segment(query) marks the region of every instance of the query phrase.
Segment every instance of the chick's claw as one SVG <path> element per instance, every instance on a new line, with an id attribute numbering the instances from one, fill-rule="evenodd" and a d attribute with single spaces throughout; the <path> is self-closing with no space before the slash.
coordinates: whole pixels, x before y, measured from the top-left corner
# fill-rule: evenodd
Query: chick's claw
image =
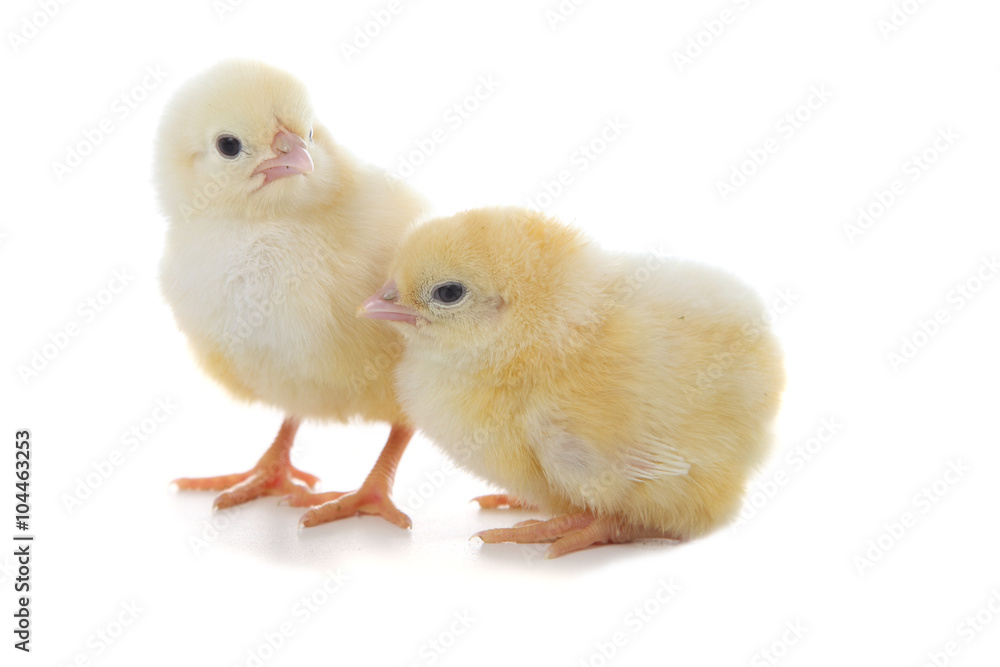
<path id="1" fill-rule="evenodd" d="M 390 495 L 396 469 L 402 455 L 414 432 L 412 428 L 395 423 L 392 428 L 387 442 L 375 465 L 360 489 L 350 493 L 336 492 L 293 495 L 289 501 L 293 506 L 300 502 L 307 504 L 325 503 L 305 513 L 299 523 L 300 527 L 310 527 L 355 515 L 366 514 L 379 516 L 402 528 L 411 528 L 412 521 L 392 503 Z"/>
<path id="2" fill-rule="evenodd" d="M 289 455 L 299 423 L 296 419 L 289 418 L 284 421 L 275 440 L 251 471 L 243 473 L 201 478 L 180 478 L 173 481 L 179 490 L 203 490 L 224 491 L 214 501 L 214 509 L 220 510 L 229 508 L 263 496 L 284 496 L 302 494 L 309 494 L 310 489 L 318 483 L 318 478 L 294 467 L 290 462 Z"/>
<path id="3" fill-rule="evenodd" d="M 289 463 L 281 464 L 274 462 L 266 462 L 263 457 L 252 470 L 242 473 L 207 477 L 191 478 L 178 478 L 171 482 L 180 490 L 209 491 L 227 491 L 232 490 L 238 485 L 264 483 L 270 488 L 280 486 L 287 482 L 296 488 L 311 489 L 318 483 L 319 478 L 298 469 Z M 278 495 L 277 491 L 268 495 Z"/>
<path id="4" fill-rule="evenodd" d="M 554 558 L 595 545 L 606 544 L 619 544 L 647 538 L 661 538 L 674 539 L 671 535 L 664 532 L 628 526 L 624 521 L 614 517 L 595 517 L 592 513 L 582 513 L 561 515 L 547 521 L 531 520 L 520 522 L 512 528 L 484 530 L 474 535 L 487 543 L 511 542 L 516 543 L 533 543 L 552 542 L 545 554 L 546 558 Z"/>
<path id="5" fill-rule="evenodd" d="M 299 523 L 300 527 L 306 528 L 348 517 L 363 514 L 380 516 L 398 527 L 406 529 L 413 527 L 409 517 L 398 509 L 392 502 L 386 489 L 367 488 L 363 486 L 356 491 L 342 494 L 337 498 L 310 510 L 303 515 Z"/>
<path id="6" fill-rule="evenodd" d="M 546 521 L 536 520 L 529 520 L 521 522 L 511 528 L 492 529 L 478 532 L 473 536 L 481 538 L 485 543 L 498 543 L 505 542 L 528 543 L 551 542 L 572 531 L 585 526 L 594 521 L 594 516 L 583 513 L 562 515 Z"/>
<path id="7" fill-rule="evenodd" d="M 316 477 L 298 470 L 289 464 L 276 471 L 273 467 L 257 469 L 247 474 L 244 480 L 227 489 L 217 497 L 213 504 L 214 510 L 223 510 L 265 496 L 285 496 L 310 495 L 310 489 L 319 481 Z"/>

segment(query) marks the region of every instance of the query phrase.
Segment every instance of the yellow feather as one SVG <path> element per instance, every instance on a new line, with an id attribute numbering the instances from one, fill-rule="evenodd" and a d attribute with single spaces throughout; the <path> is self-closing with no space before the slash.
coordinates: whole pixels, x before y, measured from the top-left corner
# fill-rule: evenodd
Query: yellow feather
<path id="1" fill-rule="evenodd" d="M 553 513 L 589 511 L 684 538 L 699 535 L 722 524 L 736 513 L 749 474 L 765 458 L 785 378 L 778 341 L 761 318 L 765 305 L 747 285 L 723 271 L 676 258 L 616 255 L 602 250 L 578 232 L 539 213 L 513 208 L 478 209 L 424 224 L 410 234 L 389 268 L 399 290 L 398 304 L 419 311 L 418 325 L 393 324 L 406 337 L 406 349 L 396 373 L 400 400 L 413 421 L 463 467 L 529 503 Z M 465 285 L 466 296 L 455 306 L 434 302 L 433 288 L 449 280 Z"/>
<path id="2" fill-rule="evenodd" d="M 221 63 L 187 82 L 176 94 L 163 116 L 157 144 L 157 186 L 169 224 L 161 272 L 161 288 L 202 367 L 237 397 L 276 406 L 290 416 L 342 420 L 357 417 L 368 420 L 399 422 L 403 417 L 392 390 L 391 371 L 402 351 L 396 332 L 355 317 L 355 305 L 380 285 L 390 258 L 405 230 L 425 210 L 425 203 L 412 189 L 360 161 L 338 145 L 314 114 L 305 85 L 283 71 L 255 61 L 234 60 Z M 261 185 L 262 177 L 252 175 L 257 164 L 272 155 L 271 141 L 282 128 L 308 140 L 313 172 Z M 216 151 L 216 138 L 224 133 L 239 138 L 244 152 L 229 160 Z"/>

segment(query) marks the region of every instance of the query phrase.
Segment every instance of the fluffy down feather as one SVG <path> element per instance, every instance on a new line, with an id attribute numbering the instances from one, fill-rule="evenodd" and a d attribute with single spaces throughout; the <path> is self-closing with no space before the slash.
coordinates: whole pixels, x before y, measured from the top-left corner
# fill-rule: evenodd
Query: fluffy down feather
<path id="1" fill-rule="evenodd" d="M 750 287 L 728 273 L 683 259 L 606 253 L 578 232 L 536 212 L 512 208 L 479 209 L 427 223 L 410 234 L 390 266 L 391 280 L 362 306 L 361 316 L 395 320 L 407 343 L 396 373 L 398 395 L 411 420 L 464 468 L 508 492 L 509 502 L 559 515 L 556 520 L 479 534 L 487 541 L 553 541 L 548 555 L 558 555 L 594 543 L 619 542 L 640 537 L 692 538 L 719 526 L 737 512 L 748 475 L 765 458 L 785 378 L 778 341 L 762 319 L 764 305 Z"/>
<path id="2" fill-rule="evenodd" d="M 389 372 L 400 350 L 396 332 L 354 317 L 354 305 L 380 283 L 399 238 L 426 206 L 416 192 L 377 169 L 362 163 L 336 143 L 315 115 L 306 86 L 285 72 L 256 61 L 225 61 L 187 82 L 176 94 L 164 114 L 157 141 L 156 182 L 169 223 L 160 276 L 163 293 L 202 368 L 237 397 L 277 407 L 286 413 L 285 429 L 258 467 L 246 475 L 179 481 L 181 488 L 224 489 L 238 476 L 243 487 L 229 490 L 216 504 L 222 508 L 266 493 L 293 494 L 297 505 L 323 501 L 323 496 L 307 496 L 298 483 L 316 480 L 291 469 L 287 454 L 300 419 L 311 418 L 343 421 L 353 417 L 396 424 L 400 435 L 407 432 Z"/>

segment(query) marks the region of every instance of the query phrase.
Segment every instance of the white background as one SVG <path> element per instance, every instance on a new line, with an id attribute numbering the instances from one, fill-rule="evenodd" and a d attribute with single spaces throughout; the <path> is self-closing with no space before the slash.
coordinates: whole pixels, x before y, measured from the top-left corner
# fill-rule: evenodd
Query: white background
<path id="1" fill-rule="evenodd" d="M 993 664 L 1000 653 L 1000 561 L 997 429 L 1000 282 L 984 262 L 1000 251 L 997 196 L 999 5 L 985 1 L 907 3 L 890 33 L 890 0 L 821 3 L 790 0 L 670 3 L 592 0 L 555 24 L 547 14 L 558 2 L 407 1 L 361 52 L 348 59 L 343 49 L 388 2 L 245 1 L 223 14 L 212 0 L 151 4 L 106 1 L 58 3 L 10 0 L 3 17 L 0 285 L 3 318 L 2 429 L 8 444 L 18 428 L 32 431 L 32 654 L 13 650 L 13 546 L 0 549 L 3 664 L 406 665 L 854 665 Z M 158 290 L 156 276 L 165 228 L 151 184 L 152 144 L 163 105 L 185 78 L 232 54 L 257 57 L 292 71 L 310 86 L 319 115 L 344 146 L 393 172 L 439 126 L 447 136 L 407 179 L 446 213 L 471 206 L 532 201 L 616 248 L 655 248 L 725 266 L 753 283 L 770 302 L 790 294 L 775 326 L 785 344 L 789 377 L 774 455 L 754 486 L 744 523 L 688 544 L 601 547 L 553 561 L 540 560 L 541 547 L 470 544 L 470 534 L 528 517 L 516 511 L 479 511 L 467 501 L 489 487 L 452 470 L 428 441 L 416 437 L 398 471 L 395 498 L 414 520 L 409 532 L 369 516 L 298 532 L 299 511 L 268 498 L 213 518 L 210 494 L 176 494 L 167 487 L 172 477 L 236 472 L 250 467 L 271 441 L 282 418 L 273 408 L 238 404 L 197 370 Z M 293 458 L 329 489 L 355 489 L 376 458 L 388 429 L 382 425 L 306 425 Z M 0 460 L 0 534 L 6 545 L 13 532 L 13 447 Z M 460 124 L 445 120 L 450 108 L 475 94 L 481 76 L 498 85 Z M 625 127 L 581 172 L 579 151 L 615 119 Z M 900 193 L 859 235 L 846 233 L 862 206 L 876 212 L 897 178 Z M 754 173 L 724 201 L 718 189 L 736 169 Z M 551 200 L 538 197 L 563 169 L 573 181 Z M 67 174 L 53 167 L 76 149 L 89 153 Z M 177 406 L 162 424 L 149 420 L 159 399 Z M 149 431 L 133 450 L 121 438 L 133 427 Z M 130 276 L 124 290 L 104 293 L 117 270 Z M 43 350 L 49 357 L 36 376 L 23 372 Z M 103 119 L 111 131 L 87 146 Z M 762 166 L 743 162 L 771 147 Z M 91 314 L 87 299 L 106 300 Z"/>

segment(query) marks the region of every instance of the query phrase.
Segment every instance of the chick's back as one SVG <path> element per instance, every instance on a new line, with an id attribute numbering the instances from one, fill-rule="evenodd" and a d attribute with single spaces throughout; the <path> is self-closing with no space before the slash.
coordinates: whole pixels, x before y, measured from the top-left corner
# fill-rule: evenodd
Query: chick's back
<path id="1" fill-rule="evenodd" d="M 762 319 L 764 308 L 756 294 L 736 278 L 715 268 L 684 260 L 652 257 L 623 258 L 616 300 L 552 378 L 551 401 L 538 421 L 558 424 L 562 435 L 553 439 L 551 433 L 529 436 L 553 486 L 571 507 L 630 517 L 635 523 L 687 537 L 703 533 L 728 519 L 738 508 L 747 477 L 765 458 L 770 444 L 770 424 L 779 406 L 784 377 L 779 344 Z M 553 510 L 569 511 L 565 504 Z"/>

